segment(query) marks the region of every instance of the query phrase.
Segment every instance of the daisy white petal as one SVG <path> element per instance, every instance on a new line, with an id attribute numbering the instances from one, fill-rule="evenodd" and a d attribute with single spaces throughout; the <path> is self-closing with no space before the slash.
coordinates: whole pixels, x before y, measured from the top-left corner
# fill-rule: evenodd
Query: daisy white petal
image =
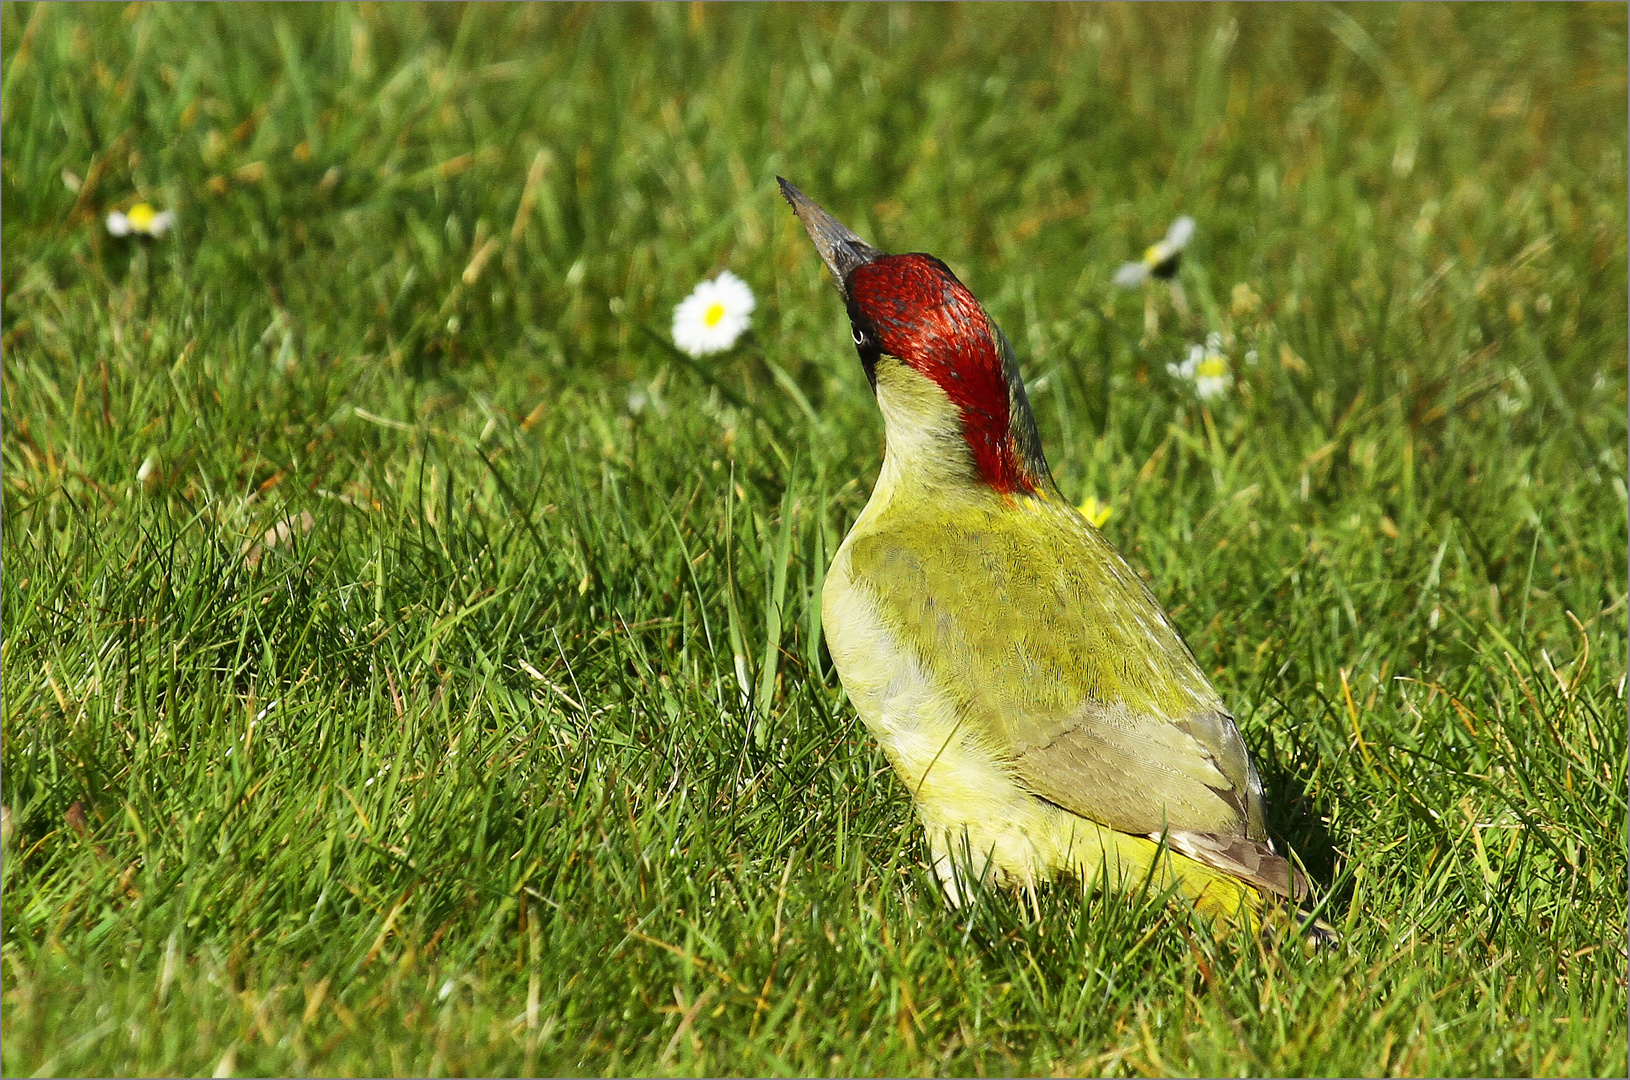
<path id="1" fill-rule="evenodd" d="M 750 316 L 757 303 L 752 292 L 744 281 L 727 270 L 714 279 L 701 282 L 675 309 L 672 330 L 675 345 L 694 358 L 723 351 L 733 346 L 750 324 Z"/>
<path id="2" fill-rule="evenodd" d="M 1193 235 L 1196 223 L 1192 216 L 1182 215 L 1172 223 L 1165 238 L 1165 243 L 1175 251 L 1180 251 L 1185 247 Z"/>
<path id="3" fill-rule="evenodd" d="M 1223 396 L 1232 384 L 1232 377 L 1225 373 L 1217 376 L 1201 376 L 1195 379 L 1195 388 L 1197 396 L 1205 402 Z"/>
<path id="4" fill-rule="evenodd" d="M 1116 285 L 1131 287 L 1141 283 L 1151 277 L 1172 282 L 1175 291 L 1176 285 L 1175 279 L 1183 251 L 1194 234 L 1196 225 L 1192 217 L 1184 214 L 1173 222 L 1164 238 L 1145 249 L 1138 263 L 1128 263 L 1122 266 L 1115 276 Z"/>
<path id="5" fill-rule="evenodd" d="M 1233 377 L 1229 367 L 1227 355 L 1221 352 L 1218 335 L 1211 335 L 1206 345 L 1190 345 L 1187 358 L 1180 364 L 1167 364 L 1168 374 L 1176 378 L 1192 382 L 1196 396 L 1203 401 L 1213 400 L 1225 394 L 1233 384 Z"/>
<path id="6" fill-rule="evenodd" d="M 138 202 L 124 212 L 114 211 L 107 216 L 107 228 L 112 235 L 121 237 L 130 235 L 160 237 L 175 224 L 176 216 L 172 211 L 159 212 L 147 202 Z"/>
<path id="7" fill-rule="evenodd" d="M 1143 283 L 1148 275 L 1148 268 L 1142 261 L 1124 263 L 1117 271 L 1114 277 L 1114 284 L 1123 288 L 1133 288 Z"/>

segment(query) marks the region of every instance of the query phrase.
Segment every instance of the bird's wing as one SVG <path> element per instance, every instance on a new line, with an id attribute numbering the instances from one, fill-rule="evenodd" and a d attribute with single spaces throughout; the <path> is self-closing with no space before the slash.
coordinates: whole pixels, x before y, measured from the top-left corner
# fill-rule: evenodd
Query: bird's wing
<path id="1" fill-rule="evenodd" d="M 943 505 L 918 520 L 854 540 L 849 549 L 856 580 L 871 583 L 879 611 L 968 723 L 969 733 L 1007 763 L 1022 786 L 1069 811 L 1127 833 L 1167 837 L 1172 849 L 1276 892 L 1291 894 L 1293 874 L 1266 842 L 1260 781 L 1233 720 L 1152 595 L 1111 546 L 1067 505 L 1048 499 L 946 513 Z"/>

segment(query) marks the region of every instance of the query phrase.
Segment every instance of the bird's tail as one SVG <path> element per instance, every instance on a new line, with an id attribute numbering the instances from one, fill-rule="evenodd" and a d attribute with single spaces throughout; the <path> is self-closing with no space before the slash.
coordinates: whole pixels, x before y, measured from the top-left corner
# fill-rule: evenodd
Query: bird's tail
<path id="1" fill-rule="evenodd" d="M 1107 872 L 1109 887 L 1130 891 L 1142 888 L 1154 892 L 1169 892 L 1182 899 L 1213 926 L 1219 936 L 1239 929 L 1254 934 L 1262 929 L 1265 905 L 1281 903 L 1282 899 L 1250 882 L 1176 851 L 1163 839 L 1135 836 L 1091 824 L 1071 838 L 1070 861 L 1074 874 L 1086 884 L 1096 884 Z M 1312 921 L 1303 928 L 1309 940 L 1329 944 L 1337 938 L 1333 929 L 1323 922 Z"/>

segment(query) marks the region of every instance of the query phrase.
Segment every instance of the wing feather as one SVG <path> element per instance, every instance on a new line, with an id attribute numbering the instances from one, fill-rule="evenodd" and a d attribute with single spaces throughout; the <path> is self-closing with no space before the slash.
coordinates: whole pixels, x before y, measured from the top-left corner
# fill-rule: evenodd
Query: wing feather
<path id="1" fill-rule="evenodd" d="M 1255 840 L 1242 836 L 1230 836 L 1182 831 L 1171 831 L 1164 835 L 1171 850 L 1283 897 L 1299 902 L 1308 896 L 1309 888 L 1305 876 L 1283 857 L 1276 854 L 1266 840 Z M 1161 834 L 1155 833 L 1150 837 L 1159 841 Z"/>
<path id="2" fill-rule="evenodd" d="M 1036 499 L 1014 507 L 975 507 L 949 515 L 942 504 L 917 521 L 896 521 L 888 531 L 850 539 L 854 579 L 873 588 L 878 610 L 936 679 L 979 739 L 995 751 L 1025 788 L 1071 812 L 1129 834 L 1181 836 L 1198 860 L 1279 893 L 1294 891 L 1290 867 L 1266 845 L 1261 786 L 1235 723 L 1152 595 L 1116 551 L 1063 500 Z M 1026 514 L 1043 514 L 1044 522 L 1025 521 Z"/>

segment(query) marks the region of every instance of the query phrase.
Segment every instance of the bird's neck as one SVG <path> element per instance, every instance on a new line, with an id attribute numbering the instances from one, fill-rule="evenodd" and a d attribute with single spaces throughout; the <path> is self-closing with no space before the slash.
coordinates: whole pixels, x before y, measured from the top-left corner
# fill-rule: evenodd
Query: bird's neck
<path id="1" fill-rule="evenodd" d="M 886 451 L 875 495 L 886 499 L 909 492 L 938 498 L 1047 497 L 1056 493 L 1021 386 L 1014 400 L 975 409 L 957 403 L 933 377 L 885 356 L 876 368 L 876 397 L 885 423 Z"/>

